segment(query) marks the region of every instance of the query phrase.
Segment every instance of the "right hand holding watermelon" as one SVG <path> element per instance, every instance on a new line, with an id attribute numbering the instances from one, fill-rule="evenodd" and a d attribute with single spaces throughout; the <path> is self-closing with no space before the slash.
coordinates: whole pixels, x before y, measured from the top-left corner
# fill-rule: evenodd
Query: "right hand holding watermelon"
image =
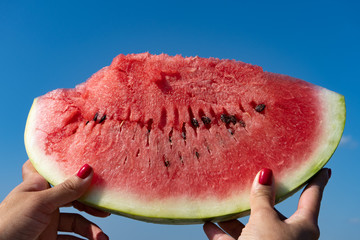
<path id="1" fill-rule="evenodd" d="M 274 209 L 275 199 L 275 195 L 272 172 L 270 169 L 263 169 L 257 175 L 253 183 L 250 202 L 251 206 L 251 213 L 249 221 L 246 226 L 237 220 L 233 220 L 225 222 L 220 222 L 219 225 L 223 230 L 211 222 L 204 225 L 204 231 L 210 240 L 253 240 L 257 239 L 278 240 L 301 240 L 305 239 L 310 240 L 319 238 L 320 233 L 318 225 L 318 218 L 323 191 L 330 177 L 331 173 L 330 169 L 323 169 L 312 179 L 304 190 L 300 197 L 297 211 L 291 217 L 287 218 Z"/>

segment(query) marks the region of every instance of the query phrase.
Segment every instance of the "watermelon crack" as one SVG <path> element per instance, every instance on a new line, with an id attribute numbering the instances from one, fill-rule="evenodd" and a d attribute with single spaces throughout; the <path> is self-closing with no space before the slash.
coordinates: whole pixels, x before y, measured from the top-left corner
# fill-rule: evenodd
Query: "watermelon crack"
<path id="1" fill-rule="evenodd" d="M 209 111 L 211 116 L 214 120 L 214 124 L 218 125 L 218 122 L 216 117 L 217 115 L 212 107 L 211 106 Z"/>
<path id="2" fill-rule="evenodd" d="M 182 131 L 181 135 L 184 140 L 184 141 L 186 145 L 186 126 L 185 128 L 186 124 L 184 121 L 182 127 Z"/>
<path id="3" fill-rule="evenodd" d="M 146 147 L 150 146 L 149 145 L 149 143 L 150 133 L 152 129 L 153 119 L 150 119 L 148 120 L 146 126 L 147 124 L 147 130 L 146 139 L 147 137 L 146 142 Z"/>
<path id="4" fill-rule="evenodd" d="M 163 131 L 164 127 L 166 126 L 167 120 L 167 111 L 165 107 L 164 108 L 163 107 L 161 111 L 160 120 L 158 126 L 159 129 Z"/>
<path id="5" fill-rule="evenodd" d="M 147 122 L 147 129 L 149 133 L 150 133 L 152 129 L 153 120 L 151 117 Z"/>
<path id="6" fill-rule="evenodd" d="M 172 143 L 173 145 L 172 141 L 173 129 L 172 127 L 171 130 L 169 132 L 169 136 L 170 148 L 172 148 Z"/>
<path id="7" fill-rule="evenodd" d="M 178 108 L 175 107 L 173 112 L 174 116 L 173 114 L 174 118 L 173 121 L 175 126 L 179 124 L 179 112 Z"/>
<path id="8" fill-rule="evenodd" d="M 179 150 L 178 152 L 178 154 L 179 160 L 180 160 L 182 165 L 184 165 L 183 156 L 182 158 L 182 154 Z"/>
<path id="9" fill-rule="evenodd" d="M 194 154 L 199 161 L 200 155 L 199 150 L 196 148 L 194 148 L 193 151 Z"/>
<path id="10" fill-rule="evenodd" d="M 242 105 L 240 101 L 239 104 L 239 108 L 242 112 L 246 112 L 243 106 Z"/>
<path id="11" fill-rule="evenodd" d="M 163 155 L 163 160 L 165 167 L 168 167 L 166 168 L 170 167 L 170 161 L 165 157 L 167 156 Z"/>
<path id="12" fill-rule="evenodd" d="M 140 151 L 140 149 L 137 149 L 136 155 L 134 156 L 139 157 Z"/>

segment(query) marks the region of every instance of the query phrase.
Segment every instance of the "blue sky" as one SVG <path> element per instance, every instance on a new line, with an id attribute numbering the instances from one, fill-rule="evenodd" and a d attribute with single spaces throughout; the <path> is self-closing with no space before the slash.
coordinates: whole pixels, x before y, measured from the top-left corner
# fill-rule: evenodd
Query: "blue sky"
<path id="1" fill-rule="evenodd" d="M 0 199 L 4 198 L 11 189 L 21 181 L 21 165 L 27 158 L 23 142 L 23 133 L 28 112 L 34 98 L 56 88 L 70 88 L 84 81 L 102 67 L 110 64 L 113 57 L 119 54 L 147 52 L 154 54 L 164 53 L 175 55 L 225 58 L 238 60 L 262 66 L 264 70 L 294 76 L 343 94 L 347 104 L 347 119 L 343 140 L 327 166 L 332 168 L 334 174 L 325 191 L 320 217 L 321 239 L 360 239 L 360 188 L 359 184 L 360 154 L 360 96 L 354 92 L 360 88 L 358 74 L 359 66 L 360 18 L 358 1 L 186 1 L 30 1 L 15 1 L 1 0 L 0 5 L 0 74 L 1 88 L 0 101 L 2 114 L 0 128 L 0 153 L 2 166 L 0 170 Z M 149 224 L 114 215 L 106 219 L 94 219 L 112 239 L 206 239 L 201 225 L 185 226 L 173 226 Z M 277 206 L 288 216 L 295 210 L 299 193 Z"/>

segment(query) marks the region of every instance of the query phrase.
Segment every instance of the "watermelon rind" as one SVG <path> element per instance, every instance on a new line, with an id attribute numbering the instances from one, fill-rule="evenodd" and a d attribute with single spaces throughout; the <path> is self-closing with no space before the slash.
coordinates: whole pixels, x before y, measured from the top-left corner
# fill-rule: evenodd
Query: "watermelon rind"
<path id="1" fill-rule="evenodd" d="M 324 112 L 321 124 L 323 133 L 318 142 L 318 146 L 305 166 L 303 166 L 303 171 L 297 170 L 293 173 L 289 172 L 288 177 L 283 178 L 283 183 L 277 186 L 276 203 L 280 202 L 297 192 L 311 178 L 325 166 L 335 152 L 336 149 L 340 142 L 343 132 L 345 126 L 346 114 L 345 100 L 344 96 L 329 90 L 318 87 L 321 89 L 319 96 L 324 106 Z"/>
<path id="2" fill-rule="evenodd" d="M 249 196 L 250 192 L 234 192 L 232 196 L 219 202 L 215 197 L 211 196 L 200 201 L 196 199 L 191 199 L 169 198 L 164 200 L 144 201 L 137 196 L 134 196 L 125 190 L 106 190 L 92 186 L 86 194 L 82 197 L 80 201 L 100 209 L 143 221 L 166 224 L 189 224 L 202 223 L 208 221 L 219 222 L 244 216 L 248 214 L 250 209 Z M 344 97 L 341 95 L 326 89 L 320 88 L 319 95 L 322 104 L 323 114 L 321 121 L 322 133 L 315 150 L 300 169 L 290 169 L 287 175 L 280 179 L 276 178 L 276 203 L 282 201 L 296 192 L 329 161 L 340 141 L 343 131 L 346 117 L 345 102 Z M 31 108 L 26 125 L 25 132 L 25 146 L 30 160 L 36 169 L 50 184 L 55 185 L 59 184 L 69 177 L 63 174 L 53 161 L 37 146 L 35 136 L 36 127 L 36 122 L 38 111 L 37 99 L 35 99 Z"/>

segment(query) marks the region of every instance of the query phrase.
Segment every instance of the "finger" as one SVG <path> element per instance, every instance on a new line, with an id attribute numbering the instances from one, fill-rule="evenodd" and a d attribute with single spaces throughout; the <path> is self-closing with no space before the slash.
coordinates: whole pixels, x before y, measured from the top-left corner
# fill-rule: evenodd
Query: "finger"
<path id="1" fill-rule="evenodd" d="M 242 230 L 245 226 L 240 221 L 236 220 L 229 220 L 231 221 L 218 222 L 219 226 L 231 236 L 235 239 L 238 239 L 241 234 Z"/>
<path id="2" fill-rule="evenodd" d="M 310 221 L 314 224 L 317 224 L 320 209 L 320 205 L 324 189 L 331 175 L 331 169 L 322 169 L 317 175 L 311 179 L 309 183 L 305 188 L 300 197 L 297 211 L 295 213 L 292 217 L 289 218 L 290 221 L 301 219 L 301 220 Z"/>
<path id="3" fill-rule="evenodd" d="M 107 217 L 111 215 L 111 213 L 98 209 L 91 207 L 77 201 L 75 201 L 72 203 L 74 207 L 75 208 L 80 211 L 83 211 L 91 215 L 98 217 Z"/>
<path id="4" fill-rule="evenodd" d="M 55 211 L 50 217 L 51 217 L 50 221 L 48 222 L 46 227 L 41 233 L 39 237 L 35 239 L 43 240 L 47 239 L 45 240 L 52 239 L 50 240 L 56 239 L 57 235 L 59 220 L 60 213 L 59 211 Z"/>
<path id="5" fill-rule="evenodd" d="M 93 173 L 92 169 L 89 165 L 85 164 L 79 171 L 76 175 L 72 176 L 62 183 L 50 189 L 41 192 L 42 196 L 41 197 L 43 203 L 48 207 L 50 211 L 53 211 L 60 207 L 72 202 L 76 200 L 82 196 L 90 186 L 92 177 L 93 177 Z"/>
<path id="6" fill-rule="evenodd" d="M 78 234 L 83 237 L 90 239 L 99 240 L 104 240 L 109 239 L 108 237 L 97 225 L 78 214 L 66 213 L 61 213 L 60 216 L 59 226 L 58 230 L 60 231 L 67 232 L 72 232 Z"/>
<path id="7" fill-rule="evenodd" d="M 28 159 L 23 165 L 22 172 L 23 182 L 19 187 L 18 189 L 22 191 L 40 191 L 49 188 L 49 184 L 48 183 L 35 169 L 32 164 Z"/>
<path id="8" fill-rule="evenodd" d="M 71 235 L 58 235 L 57 238 L 57 240 L 83 240 L 83 238 L 79 238 L 75 236 Z"/>
<path id="9" fill-rule="evenodd" d="M 24 181 L 29 178 L 30 178 L 30 177 L 33 173 L 37 173 L 36 169 L 33 166 L 30 160 L 28 160 L 23 164 L 22 171 L 22 177 Z"/>
<path id="10" fill-rule="evenodd" d="M 269 169 L 265 168 L 260 171 L 259 171 L 254 180 L 253 183 L 251 190 L 250 197 L 251 215 L 259 211 L 266 210 L 270 212 L 276 213 L 273 209 L 275 201 L 274 186 L 273 174 L 271 169 Z"/>
<path id="11" fill-rule="evenodd" d="M 35 175 L 31 177 L 33 178 L 28 178 L 28 179 L 17 186 L 14 190 L 15 191 L 27 192 L 40 191 L 44 190 L 49 188 L 50 186 L 48 183 L 42 176 L 38 175 Z"/>
<path id="12" fill-rule="evenodd" d="M 206 222 L 203 227 L 204 231 L 207 236 L 209 240 L 234 240 L 234 238 L 226 234 L 226 233 L 213 223 L 211 222 Z"/>

